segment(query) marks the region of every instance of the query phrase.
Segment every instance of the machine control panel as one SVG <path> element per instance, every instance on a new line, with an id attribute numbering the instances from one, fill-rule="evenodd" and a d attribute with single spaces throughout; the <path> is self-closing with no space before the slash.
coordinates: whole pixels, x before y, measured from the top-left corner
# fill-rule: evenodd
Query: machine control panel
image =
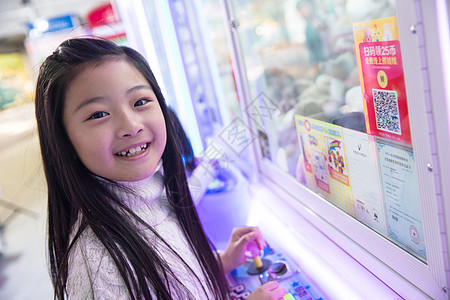
<path id="1" fill-rule="evenodd" d="M 228 274 L 228 280 L 231 288 L 230 295 L 233 300 L 245 300 L 250 296 L 251 292 L 261 285 L 269 281 L 277 281 L 279 285 L 285 288 L 287 293 L 284 299 L 289 300 L 323 300 L 327 299 L 324 295 L 300 269 L 295 265 L 293 261 L 282 253 L 276 251 L 268 245 L 260 254 L 261 262 L 254 259 L 248 259 L 245 263 Z"/>

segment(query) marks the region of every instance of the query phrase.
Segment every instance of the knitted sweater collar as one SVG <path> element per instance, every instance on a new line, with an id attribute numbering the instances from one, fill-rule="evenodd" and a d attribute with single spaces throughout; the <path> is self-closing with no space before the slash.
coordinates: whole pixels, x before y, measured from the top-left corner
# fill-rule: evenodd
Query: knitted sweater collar
<path id="1" fill-rule="evenodd" d="M 123 195 L 121 194 L 122 199 L 131 201 L 130 205 L 133 205 L 133 202 L 135 202 L 136 198 L 141 198 L 149 200 L 153 200 L 159 198 L 162 192 L 163 188 L 162 164 L 162 160 L 160 160 L 153 174 L 148 177 L 138 181 L 131 182 L 119 181 L 119 184 L 127 188 L 132 190 L 137 195 L 131 195 L 127 193 Z"/>
<path id="2" fill-rule="evenodd" d="M 166 218 L 170 211 L 168 202 L 164 190 L 162 159 L 158 164 L 153 174 L 148 177 L 138 181 L 132 182 L 119 182 L 122 186 L 126 187 L 129 191 L 122 189 L 118 189 L 114 188 L 114 192 L 121 198 L 124 204 L 125 204 L 148 223 L 153 226 L 158 224 Z"/>

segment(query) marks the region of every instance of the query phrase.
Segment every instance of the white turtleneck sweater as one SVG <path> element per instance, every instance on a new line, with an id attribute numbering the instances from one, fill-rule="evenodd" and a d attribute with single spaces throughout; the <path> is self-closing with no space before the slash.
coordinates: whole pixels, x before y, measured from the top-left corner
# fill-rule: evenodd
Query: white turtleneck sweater
<path id="1" fill-rule="evenodd" d="M 201 268 L 188 243 L 175 216 L 171 213 L 164 188 L 162 171 L 158 168 L 155 174 L 141 181 L 125 184 L 136 192 L 139 197 L 122 192 L 118 192 L 119 197 L 141 218 L 157 231 L 161 236 L 185 261 L 199 278 L 200 283 L 181 261 L 147 228 L 140 226 L 140 231 L 144 237 L 155 246 L 164 260 L 166 260 L 174 274 L 192 294 L 195 299 L 209 299 L 203 290 L 201 284 L 205 287 L 207 293 L 211 295 Z M 69 299 L 130 299 L 129 294 L 125 284 L 119 273 L 115 264 L 106 249 L 93 232 L 91 228 L 87 227 L 79 238 L 70 254 L 68 274 L 67 289 Z M 173 299 L 188 299 L 187 295 L 181 297 L 173 295 Z"/>

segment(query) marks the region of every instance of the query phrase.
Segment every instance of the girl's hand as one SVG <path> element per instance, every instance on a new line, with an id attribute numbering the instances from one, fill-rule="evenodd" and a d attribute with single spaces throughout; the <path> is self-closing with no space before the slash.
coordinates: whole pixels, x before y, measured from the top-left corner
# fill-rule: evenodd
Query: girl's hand
<path id="1" fill-rule="evenodd" d="M 245 252 L 249 243 L 255 242 L 260 251 L 266 247 L 266 246 L 261 233 L 257 227 L 241 227 L 239 228 L 234 228 L 228 245 L 226 251 L 219 255 L 225 272 L 226 274 L 244 263 L 246 259 Z"/>
<path id="2" fill-rule="evenodd" d="M 278 282 L 274 281 L 270 281 L 270 282 L 264 284 L 259 287 L 253 291 L 247 299 L 248 300 L 274 300 L 285 299 L 283 298 L 286 294 L 286 290 L 282 287 L 279 286 Z"/>

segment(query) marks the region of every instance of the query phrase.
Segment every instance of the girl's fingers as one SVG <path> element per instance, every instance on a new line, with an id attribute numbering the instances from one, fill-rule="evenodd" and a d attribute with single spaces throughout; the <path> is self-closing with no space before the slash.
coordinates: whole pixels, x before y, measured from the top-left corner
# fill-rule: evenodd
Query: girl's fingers
<path id="1" fill-rule="evenodd" d="M 284 299 L 282 298 L 286 295 L 287 291 L 282 287 L 279 287 L 279 288 L 274 291 L 273 290 L 273 294 L 276 298 L 280 299 Z"/>
<path id="2" fill-rule="evenodd" d="M 253 233 L 254 231 L 255 236 L 254 240 L 255 240 L 257 244 L 259 249 L 261 250 L 265 248 L 266 246 L 266 244 L 258 227 L 249 227 L 249 228 Z"/>
<path id="3" fill-rule="evenodd" d="M 257 228 L 255 227 L 237 227 L 239 228 L 234 228 L 234 230 L 233 230 L 236 235 L 239 236 L 239 237 L 248 233 L 255 230 Z"/>
<path id="4" fill-rule="evenodd" d="M 249 232 L 241 236 L 237 243 L 240 247 L 247 247 L 247 245 L 251 242 L 255 240 L 256 236 L 257 235 L 253 232 Z"/>
<path id="5" fill-rule="evenodd" d="M 257 232 L 257 236 L 256 241 L 258 245 L 260 250 L 264 249 L 267 246 L 265 242 L 259 229 L 260 228 L 255 227 L 255 229 Z"/>
<path id="6" fill-rule="evenodd" d="M 286 290 L 282 287 L 279 286 L 278 282 L 274 281 L 271 281 L 267 283 L 261 286 L 261 287 L 265 292 L 269 292 L 271 295 L 273 300 L 274 299 L 282 299 L 286 294 Z"/>
<path id="7" fill-rule="evenodd" d="M 265 291 L 270 291 L 274 290 L 279 287 L 279 286 L 278 282 L 274 281 L 269 281 L 269 282 L 262 285 L 261 284 L 261 288 Z"/>
<path id="8" fill-rule="evenodd" d="M 234 228 L 232 236 L 232 239 L 239 244 L 244 243 L 248 243 L 252 241 L 255 241 L 257 245 L 260 250 L 264 249 L 266 246 L 266 244 L 258 227 L 240 227 L 238 228 Z"/>

